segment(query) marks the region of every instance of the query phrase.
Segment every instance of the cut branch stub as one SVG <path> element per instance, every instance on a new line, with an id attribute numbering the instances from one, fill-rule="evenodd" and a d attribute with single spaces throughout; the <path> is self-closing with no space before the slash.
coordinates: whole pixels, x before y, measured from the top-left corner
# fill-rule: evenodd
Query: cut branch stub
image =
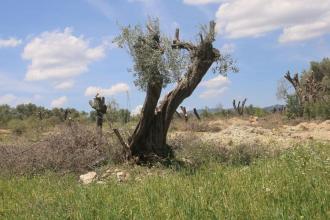
<path id="1" fill-rule="evenodd" d="M 180 41 L 179 36 L 179 28 L 177 28 L 175 34 L 175 39 L 178 43 Z"/>
<path id="2" fill-rule="evenodd" d="M 202 120 L 201 119 L 196 108 L 194 108 L 193 111 L 198 120 Z"/>
<path id="3" fill-rule="evenodd" d="M 196 46 L 189 42 L 181 42 L 179 36 L 179 30 L 177 27 L 175 34 L 175 39 L 173 40 L 172 47 L 174 49 L 185 49 L 189 51 L 192 51 L 196 49 Z"/>
<path id="4" fill-rule="evenodd" d="M 101 134 L 102 134 L 103 116 L 106 112 L 107 111 L 107 107 L 105 103 L 105 99 L 106 98 L 102 97 L 97 96 L 100 94 L 97 94 L 94 99 L 89 101 L 90 106 L 96 111 L 96 125 L 100 133 Z"/>
<path id="5" fill-rule="evenodd" d="M 242 103 L 241 110 L 241 115 L 245 114 L 244 113 L 245 104 L 247 100 L 247 98 L 245 98 Z"/>
<path id="6" fill-rule="evenodd" d="M 177 111 L 175 111 L 176 115 L 180 118 L 182 118 L 181 114 Z"/>
<path id="7" fill-rule="evenodd" d="M 66 109 L 64 112 L 64 120 L 66 121 L 67 120 L 69 115 L 71 112 L 69 109 Z"/>
<path id="8" fill-rule="evenodd" d="M 38 111 L 37 114 L 37 115 L 39 119 L 39 120 L 43 120 L 43 112 L 42 111 Z"/>
<path id="9" fill-rule="evenodd" d="M 304 97 L 302 87 L 301 89 L 298 73 L 294 74 L 294 77 L 292 78 L 289 70 L 285 75 L 284 78 L 288 80 L 291 84 L 295 90 L 296 94 L 298 98 L 299 105 L 302 106 L 304 103 Z"/>
<path id="10" fill-rule="evenodd" d="M 186 107 L 182 106 L 180 106 L 181 109 L 185 118 L 186 123 L 188 120 L 188 115 L 186 109 Z"/>
<path id="11" fill-rule="evenodd" d="M 215 28 L 216 24 L 215 21 L 211 20 L 213 21 L 210 21 L 209 27 L 209 31 L 208 35 L 209 41 L 212 41 L 212 43 L 215 39 Z"/>
<path id="12" fill-rule="evenodd" d="M 237 105 L 236 107 L 236 101 L 234 98 L 233 103 L 233 107 L 236 112 L 240 115 L 243 115 L 244 113 L 245 104 L 247 100 L 246 98 L 241 102 L 240 100 Z"/>

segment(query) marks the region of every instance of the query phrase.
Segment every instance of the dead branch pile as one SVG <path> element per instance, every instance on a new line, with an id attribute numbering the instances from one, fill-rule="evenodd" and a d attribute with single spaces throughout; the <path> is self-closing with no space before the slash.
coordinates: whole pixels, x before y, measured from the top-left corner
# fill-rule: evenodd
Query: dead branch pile
<path id="1" fill-rule="evenodd" d="M 12 146 L 0 144 L 0 173 L 17 174 L 38 173 L 46 170 L 50 170 L 58 172 L 79 172 L 90 169 L 108 160 L 108 152 L 110 147 L 105 138 L 101 138 L 94 130 L 84 126 L 73 125 L 70 127 L 64 126 L 57 132 L 53 133 L 47 137 L 44 140 L 28 146 Z"/>

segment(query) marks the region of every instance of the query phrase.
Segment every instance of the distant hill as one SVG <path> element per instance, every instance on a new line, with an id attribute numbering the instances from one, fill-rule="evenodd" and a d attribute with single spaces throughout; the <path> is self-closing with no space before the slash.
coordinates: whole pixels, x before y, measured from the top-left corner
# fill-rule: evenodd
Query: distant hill
<path id="1" fill-rule="evenodd" d="M 279 109 L 283 108 L 284 107 L 286 106 L 284 105 L 283 105 L 278 104 L 274 105 L 262 108 L 266 111 L 271 112 L 272 112 L 274 108 Z"/>

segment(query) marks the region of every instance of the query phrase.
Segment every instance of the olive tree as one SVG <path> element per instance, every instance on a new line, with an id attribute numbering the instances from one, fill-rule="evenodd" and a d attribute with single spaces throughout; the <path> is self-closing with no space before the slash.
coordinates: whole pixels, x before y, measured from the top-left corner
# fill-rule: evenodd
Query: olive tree
<path id="1" fill-rule="evenodd" d="M 133 133 L 129 139 L 128 147 L 130 155 L 142 161 L 169 157 L 173 155 L 171 147 L 167 145 L 166 138 L 173 115 L 182 102 L 191 95 L 213 64 L 215 64 L 212 70 L 216 73 L 225 74 L 230 70 L 237 71 L 233 61 L 229 55 L 222 55 L 218 49 L 214 48 L 213 44 L 215 40 L 215 22 L 211 21 L 209 26 L 202 26 L 197 43 L 187 42 L 180 40 L 179 29 L 176 29 L 174 40 L 168 37 L 160 32 L 159 23 L 158 19 L 149 19 L 145 29 L 141 25 L 122 27 L 121 34 L 113 40 L 120 48 L 126 48 L 128 52 L 131 56 L 134 64 L 132 70 L 135 77 L 135 85 L 141 90 L 147 92 L 142 110 L 140 119 Z M 161 90 L 171 83 L 175 83 L 175 88 L 164 96 L 160 101 Z"/>

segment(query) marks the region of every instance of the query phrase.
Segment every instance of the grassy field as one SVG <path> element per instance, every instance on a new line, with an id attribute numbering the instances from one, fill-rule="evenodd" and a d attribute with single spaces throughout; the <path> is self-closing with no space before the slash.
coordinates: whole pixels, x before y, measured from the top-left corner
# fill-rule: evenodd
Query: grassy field
<path id="1" fill-rule="evenodd" d="M 153 175 L 145 177 L 138 181 L 132 178 L 128 182 L 120 183 L 114 180 L 103 184 L 94 183 L 86 186 L 79 184 L 76 176 L 72 175 L 59 176 L 58 174 L 49 173 L 38 176 L 4 177 L 0 178 L 0 219 L 330 219 L 330 145 L 320 144 L 298 146 L 286 151 L 274 158 L 258 159 L 248 166 L 234 165 L 227 165 L 211 160 L 194 169 L 185 168 L 179 169 L 160 167 L 152 169 L 166 170 L 166 175 Z"/>

